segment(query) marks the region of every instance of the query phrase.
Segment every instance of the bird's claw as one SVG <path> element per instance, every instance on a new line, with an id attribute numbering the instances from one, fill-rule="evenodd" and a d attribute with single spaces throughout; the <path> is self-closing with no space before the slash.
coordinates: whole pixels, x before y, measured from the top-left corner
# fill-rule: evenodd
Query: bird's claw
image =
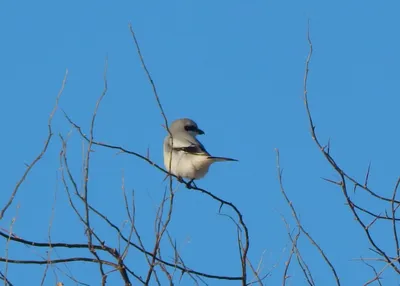
<path id="1" fill-rule="evenodd" d="M 187 184 L 188 189 L 198 188 L 197 187 L 195 183 L 194 184 L 194 179 L 191 179 Z"/>
<path id="2" fill-rule="evenodd" d="M 178 176 L 176 177 L 178 181 L 179 182 L 185 184 L 188 189 L 198 188 L 196 187 L 198 186 L 194 183 L 194 179 L 189 180 L 191 181 L 185 182 L 182 177 Z"/>

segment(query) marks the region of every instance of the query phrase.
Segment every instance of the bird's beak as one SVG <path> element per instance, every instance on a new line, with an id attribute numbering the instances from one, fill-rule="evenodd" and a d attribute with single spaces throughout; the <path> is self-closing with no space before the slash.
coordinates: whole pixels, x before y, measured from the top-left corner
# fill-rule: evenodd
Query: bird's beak
<path id="1" fill-rule="evenodd" d="M 205 133 L 203 130 L 199 129 L 197 129 L 197 133 L 200 135 L 204 135 Z"/>

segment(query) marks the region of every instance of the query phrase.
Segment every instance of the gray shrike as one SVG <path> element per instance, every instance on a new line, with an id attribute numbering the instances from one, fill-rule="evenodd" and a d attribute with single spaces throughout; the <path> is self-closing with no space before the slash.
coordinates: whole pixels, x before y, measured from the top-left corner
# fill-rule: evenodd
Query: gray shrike
<path id="1" fill-rule="evenodd" d="M 199 179 L 205 176 L 211 164 L 215 162 L 232 161 L 237 161 L 239 160 L 222 157 L 215 157 L 210 155 L 205 148 L 196 138 L 196 136 L 204 134 L 204 131 L 198 128 L 197 124 L 191 119 L 184 118 L 174 121 L 169 128 L 170 134 L 168 134 L 164 140 L 164 165 L 169 172 L 175 175 L 180 179 L 185 178 L 192 180 Z"/>

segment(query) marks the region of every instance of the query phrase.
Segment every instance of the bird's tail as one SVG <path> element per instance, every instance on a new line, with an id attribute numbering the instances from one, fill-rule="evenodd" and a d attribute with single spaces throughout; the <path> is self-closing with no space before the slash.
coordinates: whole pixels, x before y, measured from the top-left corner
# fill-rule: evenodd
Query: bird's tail
<path id="1" fill-rule="evenodd" d="M 222 157 L 209 156 L 208 158 L 214 160 L 216 162 L 232 161 L 238 161 L 237 159 Z"/>

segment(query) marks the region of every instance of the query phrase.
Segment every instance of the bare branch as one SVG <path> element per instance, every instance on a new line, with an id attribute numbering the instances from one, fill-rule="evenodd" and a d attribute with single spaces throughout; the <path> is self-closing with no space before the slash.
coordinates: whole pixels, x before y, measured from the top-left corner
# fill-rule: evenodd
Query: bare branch
<path id="1" fill-rule="evenodd" d="M 104 260 L 99 261 L 96 259 L 84 257 L 77 257 L 60 259 L 56 259 L 49 261 L 47 259 L 43 260 L 26 260 L 8 259 L 1 257 L 0 256 L 0 261 L 2 262 L 6 262 L 16 264 L 31 264 L 44 265 L 49 263 L 54 264 L 69 262 L 77 262 L 81 261 L 86 262 L 95 263 L 99 264 L 100 263 L 111 266 L 115 268 L 119 266 L 111 262 Z"/>
<path id="2" fill-rule="evenodd" d="M 158 106 L 163 117 L 166 129 L 167 129 L 168 133 L 170 133 L 168 128 L 169 124 L 162 105 L 158 95 L 156 87 L 148 69 L 144 61 L 139 44 L 136 37 L 131 23 L 129 23 L 129 28 L 139 57 L 143 68 L 150 83 L 152 87 Z"/>
<path id="3" fill-rule="evenodd" d="M 341 189 L 344 196 L 346 200 L 346 202 L 358 223 L 362 228 L 366 235 L 370 243 L 378 253 L 384 257 L 387 263 L 398 273 L 400 273 L 400 269 L 396 267 L 394 263 L 381 247 L 379 247 L 372 236 L 369 230 L 370 225 L 366 225 L 361 219 L 355 208 L 353 203 L 349 196 L 346 181 L 346 179 L 352 182 L 355 188 L 359 187 L 367 192 L 374 197 L 379 199 L 383 201 L 394 203 L 400 203 L 393 198 L 385 198 L 377 194 L 368 188 L 366 183 L 361 184 L 350 176 L 345 173 L 343 169 L 339 167 L 339 166 L 330 154 L 324 149 L 317 136 L 315 132 L 315 128 L 312 117 L 311 112 L 309 108 L 307 87 L 307 83 L 309 70 L 309 64 L 312 54 L 313 49 L 312 44 L 310 37 L 309 31 L 308 29 L 307 37 L 310 49 L 305 66 L 304 83 L 304 99 L 303 97 L 310 128 L 311 136 L 314 141 L 325 158 L 333 168 L 337 172 L 341 179 L 340 184 Z M 376 222 L 374 220 L 372 223 Z M 366 182 L 368 181 L 366 178 Z"/>
<path id="4" fill-rule="evenodd" d="M 367 187 L 368 183 L 369 175 L 370 174 L 371 162 L 370 162 L 368 166 L 368 167 L 364 183 L 364 187 Z"/>
<path id="5" fill-rule="evenodd" d="M 294 239 L 292 239 L 289 226 L 287 222 L 283 216 L 282 217 L 282 218 L 286 226 L 288 233 L 289 236 L 292 243 L 292 247 L 287 261 L 285 263 L 285 268 L 283 274 L 282 281 L 282 285 L 285 286 L 288 278 L 289 278 L 288 273 L 289 268 L 294 254 L 298 239 L 301 233 L 300 228 L 298 231 Z"/>
<path id="6" fill-rule="evenodd" d="M 398 236 L 397 232 L 396 219 L 395 220 L 396 215 L 396 211 L 399 205 L 398 203 L 396 207 L 395 208 L 394 202 L 400 182 L 400 177 L 399 177 L 396 183 L 393 193 L 391 206 L 392 214 L 392 219 L 393 231 L 395 243 L 397 257 L 400 257 L 400 253 Z"/>
<path id="7" fill-rule="evenodd" d="M 288 197 L 284 189 L 283 185 L 282 176 L 282 172 L 280 166 L 280 162 L 279 151 L 280 150 L 276 149 L 277 166 L 278 178 L 279 183 L 281 192 L 290 208 L 291 209 L 293 218 L 295 219 L 298 227 L 301 231 L 303 233 L 304 233 L 311 243 L 311 244 L 315 246 L 322 257 L 329 267 L 335 279 L 336 285 L 340 286 L 339 278 L 336 271 L 334 267 L 322 249 L 311 236 L 304 228 L 301 223 L 293 204 Z"/>
<path id="8" fill-rule="evenodd" d="M 47 150 L 53 134 L 52 131 L 52 126 L 51 126 L 54 115 L 58 107 L 59 100 L 62 94 L 66 84 L 68 74 L 68 70 L 66 70 L 62 84 L 59 92 L 56 98 L 56 102 L 54 107 L 51 113 L 50 114 L 48 121 L 48 135 L 43 148 L 39 154 L 28 166 L 20 180 L 17 183 L 9 199 L 9 200 L 0 212 L 0 220 L 3 218 L 5 213 L 9 207 L 12 203 L 20 187 L 25 180 L 31 170 L 42 157 L 43 157 Z"/>

